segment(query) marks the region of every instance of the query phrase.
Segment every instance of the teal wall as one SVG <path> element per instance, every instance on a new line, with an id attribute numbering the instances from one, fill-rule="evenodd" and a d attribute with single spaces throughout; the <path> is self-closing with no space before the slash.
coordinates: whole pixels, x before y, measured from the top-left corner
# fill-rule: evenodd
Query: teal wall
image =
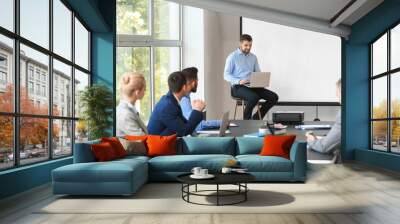
<path id="1" fill-rule="evenodd" d="M 106 85 L 114 92 L 115 60 L 115 55 L 116 25 L 115 20 L 116 4 L 116 0 L 66 0 L 83 20 L 92 32 L 91 45 L 92 43 L 91 59 L 92 83 L 102 83 Z M 22 192 L 47 183 L 51 181 L 51 171 L 56 168 L 62 166 L 72 163 L 72 157 L 49 161 L 42 163 L 26 166 L 0 172 L 0 199 Z M 114 130 L 110 127 L 110 133 Z"/>
<path id="2" fill-rule="evenodd" d="M 343 135 L 343 157 L 347 160 L 355 160 L 393 170 L 399 170 L 400 164 L 399 156 L 370 150 L 369 145 L 370 138 L 369 109 L 370 102 L 369 93 L 369 44 L 381 34 L 394 24 L 400 22 L 400 0 L 386 0 L 356 23 L 351 26 L 351 35 L 348 41 L 343 41 L 344 68 L 343 83 L 345 87 L 343 101 L 343 125 L 342 129 Z"/>
<path id="3" fill-rule="evenodd" d="M 0 172 L 0 184 L 1 188 L 0 193 L 0 199 L 22 192 L 41 185 L 48 183 L 51 179 L 51 171 L 56 168 L 62 166 L 67 165 L 72 163 L 72 157 L 57 160 L 49 161 L 43 163 L 35 164 L 14 169 Z"/>

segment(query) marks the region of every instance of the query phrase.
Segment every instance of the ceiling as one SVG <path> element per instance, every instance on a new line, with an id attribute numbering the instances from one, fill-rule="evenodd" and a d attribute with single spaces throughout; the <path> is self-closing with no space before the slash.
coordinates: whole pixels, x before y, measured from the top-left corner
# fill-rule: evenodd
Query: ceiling
<path id="1" fill-rule="evenodd" d="M 300 28 L 346 37 L 350 35 L 351 29 L 351 25 L 357 21 L 363 16 L 384 1 L 382 0 L 169 0 L 183 4 L 206 9 L 265 21 Z"/>
<path id="2" fill-rule="evenodd" d="M 267 9 L 271 9 L 283 12 L 304 16 L 306 16 L 318 19 L 322 19 L 328 21 L 338 12 L 352 0 L 249 0 L 245 1 L 241 0 L 225 0 L 227 1 L 236 3 L 249 5 L 255 7 L 259 7 Z"/>

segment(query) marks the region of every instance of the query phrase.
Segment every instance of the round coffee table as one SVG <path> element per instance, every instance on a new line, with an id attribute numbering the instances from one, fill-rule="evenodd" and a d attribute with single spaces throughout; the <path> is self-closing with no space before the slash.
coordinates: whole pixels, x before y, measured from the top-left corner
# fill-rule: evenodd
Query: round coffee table
<path id="1" fill-rule="evenodd" d="M 247 200 L 247 193 L 249 190 L 246 184 L 255 180 L 255 178 L 253 175 L 246 173 L 233 173 L 225 174 L 219 173 L 213 174 L 215 177 L 211 179 L 194 179 L 190 177 L 191 173 L 188 174 L 183 174 L 178 176 L 176 179 L 182 183 L 181 192 L 182 190 L 182 199 L 189 203 L 201 205 L 215 205 L 219 206 L 228 205 L 232 205 L 244 202 Z M 194 202 L 190 200 L 190 196 L 216 197 L 216 204 L 206 204 Z M 221 197 L 231 197 L 234 196 L 240 196 L 239 200 L 229 203 L 221 203 Z M 197 185 L 215 185 L 217 189 L 213 190 L 198 190 Z M 220 185 L 234 185 L 238 186 L 237 190 L 230 190 L 220 189 Z M 190 186 L 195 186 L 195 190 L 190 192 Z M 214 192 L 216 194 L 206 194 L 206 193 Z"/>

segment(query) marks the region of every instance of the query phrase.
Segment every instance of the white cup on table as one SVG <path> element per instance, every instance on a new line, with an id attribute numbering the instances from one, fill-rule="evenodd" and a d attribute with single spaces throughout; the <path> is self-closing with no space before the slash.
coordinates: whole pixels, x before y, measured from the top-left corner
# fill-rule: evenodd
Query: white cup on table
<path id="1" fill-rule="evenodd" d="M 207 176 L 208 174 L 208 169 L 201 169 L 200 172 L 200 176 Z"/>
<path id="2" fill-rule="evenodd" d="M 198 176 L 202 175 L 201 174 L 202 167 L 196 167 L 192 168 L 191 172 L 195 175 Z"/>

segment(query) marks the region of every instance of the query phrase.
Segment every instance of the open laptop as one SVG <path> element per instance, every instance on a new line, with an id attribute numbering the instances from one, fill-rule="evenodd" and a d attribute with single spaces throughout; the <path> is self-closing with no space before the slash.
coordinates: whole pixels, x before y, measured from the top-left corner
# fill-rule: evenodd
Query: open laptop
<path id="1" fill-rule="evenodd" d="M 270 85 L 270 79 L 271 73 L 269 72 L 252 72 L 250 76 L 250 87 L 259 87 L 263 88 L 271 86 Z"/>
<path id="2" fill-rule="evenodd" d="M 229 111 L 225 111 L 227 112 L 224 112 L 221 118 L 222 121 L 220 126 L 219 130 L 201 130 L 197 131 L 197 134 L 199 134 L 199 136 L 204 136 L 217 135 L 220 137 L 226 136 L 224 135 L 227 133 L 229 133 L 229 129 L 228 131 L 227 129 L 229 125 Z"/>

